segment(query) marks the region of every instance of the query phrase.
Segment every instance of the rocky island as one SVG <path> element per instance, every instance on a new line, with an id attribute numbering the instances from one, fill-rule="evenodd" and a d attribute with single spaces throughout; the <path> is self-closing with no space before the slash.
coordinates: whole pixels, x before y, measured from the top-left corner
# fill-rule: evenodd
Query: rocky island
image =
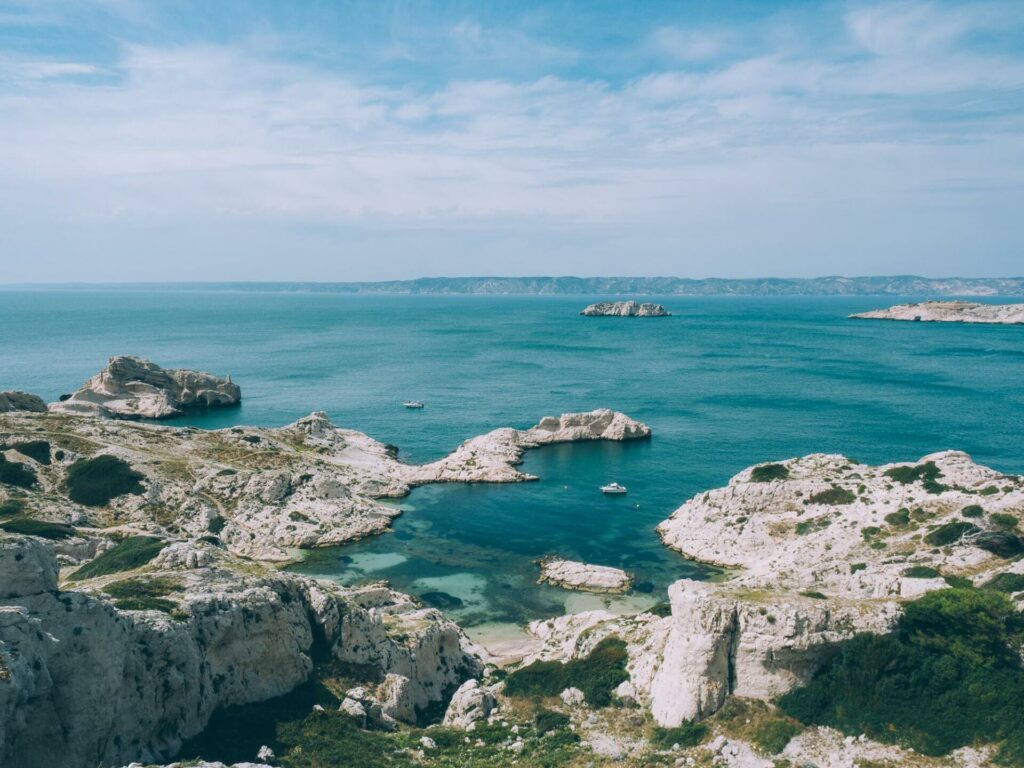
<path id="1" fill-rule="evenodd" d="M 541 570 L 539 581 L 569 589 L 602 593 L 618 593 L 630 591 L 633 579 L 631 575 L 620 569 L 608 566 L 596 565 L 554 558 L 547 558 L 539 562 Z"/>
<path id="2" fill-rule="evenodd" d="M 179 415 L 186 409 L 222 407 L 236 405 L 241 401 L 241 389 L 229 377 L 221 378 L 207 373 L 181 369 L 165 369 L 147 360 L 132 356 L 118 356 L 110 359 L 106 367 L 74 393 L 49 406 L 55 412 L 96 415 L 111 418 L 136 419 L 163 419 Z"/>
<path id="3" fill-rule="evenodd" d="M 919 303 L 896 305 L 889 308 L 850 315 L 854 319 L 872 319 L 929 322 L 953 322 L 979 324 L 1024 324 L 1024 304 L 987 304 L 959 301 L 928 301 Z"/>
<path id="4" fill-rule="evenodd" d="M 606 302 L 595 303 L 588 306 L 579 313 L 584 316 L 636 317 L 662 317 L 671 315 L 662 305 L 654 303 L 639 303 L 630 299 L 630 301 Z"/>

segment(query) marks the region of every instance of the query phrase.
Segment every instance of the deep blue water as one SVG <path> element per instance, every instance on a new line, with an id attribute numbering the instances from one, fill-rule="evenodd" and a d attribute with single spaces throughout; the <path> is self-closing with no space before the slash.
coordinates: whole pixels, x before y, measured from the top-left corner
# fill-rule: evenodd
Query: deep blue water
<path id="1" fill-rule="evenodd" d="M 669 297 L 662 299 L 675 316 L 661 319 L 581 318 L 577 313 L 590 297 L 360 296 L 302 294 L 0 291 L 0 389 L 21 388 L 55 400 L 101 368 L 110 354 L 136 353 L 168 366 L 193 367 L 232 375 L 244 390 L 243 407 L 180 421 L 206 428 L 233 424 L 282 425 L 313 410 L 327 410 L 335 422 L 400 446 L 403 459 L 422 462 L 443 455 L 464 439 L 499 426 L 530 426 L 544 415 L 607 406 L 650 423 L 655 437 L 647 443 L 550 447 L 529 453 L 525 469 L 543 478 L 538 483 L 512 486 L 445 486 L 420 489 L 398 504 L 407 511 L 392 533 L 316 556 L 303 569 L 349 581 L 384 578 L 414 593 L 443 592 L 461 597 L 465 604 L 453 614 L 464 621 L 521 621 L 593 603 L 563 591 L 535 586 L 534 559 L 549 553 L 629 568 L 655 590 L 643 600 L 656 600 L 670 580 L 699 571 L 659 544 L 652 528 L 682 502 L 755 462 L 814 452 L 841 452 L 866 462 L 910 460 L 933 451 L 955 447 L 1004 472 L 1024 472 L 1021 430 L 1024 425 L 1024 328 L 851 321 L 848 313 L 896 303 L 896 298 L 783 297 Z M 596 486 L 613 479 L 630 486 L 626 497 L 603 498 Z M 406 411 L 400 403 L 409 397 L 426 401 L 424 411 Z"/>

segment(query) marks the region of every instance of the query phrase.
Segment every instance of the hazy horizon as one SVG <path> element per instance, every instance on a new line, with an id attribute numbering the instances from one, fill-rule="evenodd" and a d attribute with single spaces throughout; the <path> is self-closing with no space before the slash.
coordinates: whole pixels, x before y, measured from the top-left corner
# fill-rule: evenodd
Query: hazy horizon
<path id="1" fill-rule="evenodd" d="M 1024 13 L 1010 0 L 801 0 L 715 4 L 581 2 L 468 3 L 455 0 L 410 3 L 231 0 L 216 4 L 0 0 L 0 280 L 10 283 L 215 281 L 356 282 L 414 279 L 423 275 L 686 275 L 696 279 L 836 275 L 987 276 L 1020 273 L 1024 192 Z"/>

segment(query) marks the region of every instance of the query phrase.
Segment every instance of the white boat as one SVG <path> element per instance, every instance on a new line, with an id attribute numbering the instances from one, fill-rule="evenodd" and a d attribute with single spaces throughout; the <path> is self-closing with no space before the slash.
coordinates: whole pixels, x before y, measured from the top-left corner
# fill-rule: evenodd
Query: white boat
<path id="1" fill-rule="evenodd" d="M 627 493 L 627 488 L 615 482 L 599 487 L 602 493 L 611 495 L 618 494 L 623 494 Z"/>
<path id="2" fill-rule="evenodd" d="M 404 407 L 408 409 L 420 409 L 424 408 L 424 403 L 420 401 L 410 400 L 403 403 Z"/>

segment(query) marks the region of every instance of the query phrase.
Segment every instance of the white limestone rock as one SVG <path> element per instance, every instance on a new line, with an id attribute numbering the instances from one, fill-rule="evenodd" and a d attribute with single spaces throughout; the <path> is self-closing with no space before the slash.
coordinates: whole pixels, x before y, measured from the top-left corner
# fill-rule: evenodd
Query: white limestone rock
<path id="1" fill-rule="evenodd" d="M 977 324 L 1024 324 L 1024 303 L 1012 304 L 987 304 L 959 301 L 928 301 L 919 303 L 896 305 L 889 308 L 850 315 L 853 319 L 873 319 L 930 322 L 953 322 Z"/>
<path id="2" fill-rule="evenodd" d="M 584 692 L 578 688 L 574 687 L 569 687 L 560 692 L 559 697 L 565 706 L 572 707 L 580 707 L 584 705 L 586 700 Z"/>
<path id="3" fill-rule="evenodd" d="M 0 394 L 0 413 L 15 411 L 38 412 L 46 412 L 47 408 L 46 403 L 39 397 L 33 394 L 20 391 L 2 391 Z"/>
<path id="4" fill-rule="evenodd" d="M 642 303 L 632 300 L 615 302 L 600 302 L 589 305 L 579 313 L 584 316 L 644 317 L 663 317 L 672 314 L 659 304 L 646 302 Z"/>
<path id="5" fill-rule="evenodd" d="M 475 679 L 469 679 L 458 688 L 453 695 L 444 716 L 443 725 L 463 729 L 468 729 L 476 722 L 487 718 L 496 705 L 496 700 L 492 690 L 482 685 Z"/>
<path id="6" fill-rule="evenodd" d="M 629 573 L 617 568 L 553 558 L 541 560 L 539 581 L 568 589 L 601 593 L 620 593 L 627 592 L 631 589 L 633 578 Z"/>
<path id="7" fill-rule="evenodd" d="M 164 369 L 154 363 L 135 356 L 117 356 L 111 358 L 104 369 L 85 383 L 83 387 L 66 399 L 48 406 L 54 411 L 126 419 L 148 418 L 161 419 L 179 415 L 186 409 L 198 407 L 220 407 L 234 405 L 241 401 L 241 389 L 229 379 L 186 369 Z"/>

